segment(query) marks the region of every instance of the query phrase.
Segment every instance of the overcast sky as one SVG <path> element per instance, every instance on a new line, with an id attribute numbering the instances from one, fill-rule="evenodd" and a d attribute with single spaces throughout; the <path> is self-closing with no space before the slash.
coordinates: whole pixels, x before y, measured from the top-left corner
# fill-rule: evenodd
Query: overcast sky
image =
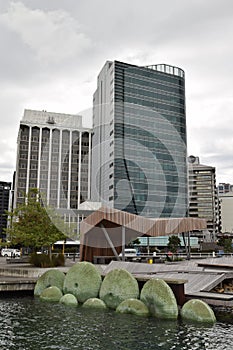
<path id="1" fill-rule="evenodd" d="M 0 135 L 0 181 L 11 181 L 16 162 L 16 143 L 19 124 L 25 109 L 32 109 L 75 114 L 92 108 L 92 96 L 96 86 L 96 78 L 106 60 L 118 60 L 140 65 L 166 63 L 184 68 L 186 75 L 186 92 L 188 153 L 199 156 L 201 163 L 217 167 L 217 182 L 233 182 L 233 87 L 232 83 L 233 73 L 233 0 L 143 0 L 116 0 L 24 0 L 20 1 L 0 0 L 0 116 L 1 120 Z"/>

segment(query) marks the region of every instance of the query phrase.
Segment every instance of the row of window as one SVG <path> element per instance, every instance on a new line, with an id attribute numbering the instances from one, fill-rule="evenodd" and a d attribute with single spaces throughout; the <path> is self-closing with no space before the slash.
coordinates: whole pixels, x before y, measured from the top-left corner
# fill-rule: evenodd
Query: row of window
<path id="1" fill-rule="evenodd" d="M 125 80 L 125 87 L 130 86 L 134 86 L 140 88 L 142 87 L 147 88 L 153 89 L 155 91 L 159 93 L 167 93 L 178 96 L 184 96 L 184 90 L 182 87 L 175 85 L 176 86 L 172 86 L 165 84 L 164 84 L 160 81 L 150 80 L 146 80 L 140 79 L 140 77 L 134 78 L 136 77 L 127 77 L 126 75 Z M 124 91 L 124 86 L 120 80 L 119 83 L 116 79 L 115 84 L 115 90 L 119 92 Z"/>
<path id="2" fill-rule="evenodd" d="M 162 111 L 169 111 L 178 113 L 185 114 L 185 110 L 182 106 L 178 107 L 155 101 L 157 100 L 151 101 L 153 100 L 143 99 L 138 97 L 134 97 L 127 95 L 124 97 L 124 101 L 127 103 L 136 104 L 134 105 L 139 105 L 154 109 L 161 112 L 162 114 Z M 117 100 L 117 95 L 116 97 L 116 102 Z"/>
<path id="3" fill-rule="evenodd" d="M 126 86 L 124 90 L 125 94 L 136 96 L 142 96 L 142 98 L 149 98 L 153 100 L 158 100 L 166 102 L 166 103 L 184 106 L 184 99 L 180 97 L 174 96 L 170 94 L 163 94 L 159 93 L 156 91 L 146 89 L 138 88 L 133 85 L 131 86 Z"/>
<path id="4" fill-rule="evenodd" d="M 178 86 L 182 88 L 184 88 L 184 79 L 179 78 L 175 76 L 161 73 L 157 71 L 149 70 L 145 71 L 147 70 L 137 69 L 139 68 L 131 69 L 132 68 L 125 70 L 125 80 L 127 79 L 128 80 L 136 78 L 149 83 L 153 82 L 157 82 L 165 85 L 166 86 L 168 85 L 172 87 Z"/>

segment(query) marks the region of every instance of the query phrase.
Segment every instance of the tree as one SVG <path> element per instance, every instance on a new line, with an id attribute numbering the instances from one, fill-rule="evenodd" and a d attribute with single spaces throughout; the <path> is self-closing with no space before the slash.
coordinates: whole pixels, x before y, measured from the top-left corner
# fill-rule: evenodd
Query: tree
<path id="1" fill-rule="evenodd" d="M 232 243 L 232 239 L 231 238 L 221 237 L 219 240 L 218 245 L 223 247 L 225 253 L 232 253 L 233 251 Z"/>
<path id="2" fill-rule="evenodd" d="M 169 237 L 168 244 L 167 246 L 169 250 L 173 253 L 176 253 L 181 244 L 180 238 L 178 236 L 174 235 L 170 236 Z"/>
<path id="3" fill-rule="evenodd" d="M 31 189 L 26 197 L 25 203 L 18 206 L 14 211 L 9 213 L 11 225 L 6 231 L 12 244 L 19 245 L 36 249 L 43 247 L 49 247 L 57 240 L 65 239 L 65 224 L 58 214 L 51 208 L 43 206 L 41 197 L 37 189 Z"/>

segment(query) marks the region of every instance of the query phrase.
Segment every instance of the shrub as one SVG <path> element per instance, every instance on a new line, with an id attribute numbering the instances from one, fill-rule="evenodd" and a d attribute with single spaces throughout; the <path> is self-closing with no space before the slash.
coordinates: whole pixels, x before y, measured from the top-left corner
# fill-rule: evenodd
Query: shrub
<path id="1" fill-rule="evenodd" d="M 65 258 L 63 254 L 61 253 L 60 253 L 56 255 L 52 255 L 52 266 L 56 267 L 59 266 L 64 266 L 65 264 Z"/>
<path id="2" fill-rule="evenodd" d="M 63 254 L 59 254 L 55 255 L 52 256 L 52 259 L 50 259 L 49 255 L 45 254 L 40 254 L 32 253 L 30 257 L 30 261 L 29 262 L 33 265 L 37 267 L 41 267 L 44 268 L 49 267 L 64 266 L 65 262 L 65 258 L 64 258 Z"/>

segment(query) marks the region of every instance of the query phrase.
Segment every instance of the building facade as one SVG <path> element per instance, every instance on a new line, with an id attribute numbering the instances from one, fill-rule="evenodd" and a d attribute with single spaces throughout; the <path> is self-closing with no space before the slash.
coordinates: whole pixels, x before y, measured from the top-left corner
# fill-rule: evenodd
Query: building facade
<path id="1" fill-rule="evenodd" d="M 207 232 L 203 233 L 197 232 L 192 233 L 195 235 L 199 235 L 200 240 L 213 241 L 216 239 L 217 234 L 221 229 L 219 200 L 218 200 L 216 184 L 216 168 L 211 166 L 200 164 L 199 157 L 190 156 L 188 159 L 189 169 L 189 216 L 192 217 L 203 218 L 207 220 Z"/>
<path id="2" fill-rule="evenodd" d="M 228 183 L 219 183 L 218 188 L 218 193 L 219 195 L 231 192 L 233 192 L 233 185 L 232 185 Z"/>
<path id="3" fill-rule="evenodd" d="M 92 130 L 82 127 L 82 117 L 77 115 L 62 114 L 43 111 L 25 110 L 24 115 L 21 121 L 18 136 L 18 144 L 14 199 L 14 207 L 25 201 L 25 195 L 31 188 L 35 188 L 39 189 L 43 196 L 46 205 L 52 206 L 58 210 L 66 217 L 66 221 L 70 221 L 77 220 L 76 211 L 79 207 L 79 205 L 90 197 L 90 186 L 91 144 Z"/>
<path id="4" fill-rule="evenodd" d="M 0 185 L 0 239 L 4 241 L 6 237 L 5 231 L 3 230 L 7 228 L 7 224 L 8 218 L 6 214 L 6 211 L 10 210 L 9 209 L 10 194 L 11 188 L 11 183 L 9 182 L 2 182 L 1 180 Z"/>
<path id="5" fill-rule="evenodd" d="M 163 217 L 181 217 L 186 216 L 188 203 L 187 194 L 186 132 L 185 95 L 185 79 L 183 70 L 169 65 L 158 65 L 141 67 L 116 61 L 112 62 L 107 61 L 98 76 L 97 89 L 93 98 L 93 125 L 92 174 L 92 190 L 91 194 L 92 200 L 101 202 L 105 205 L 132 213 L 154 218 Z"/>
<path id="6" fill-rule="evenodd" d="M 222 194 L 219 194 L 219 198 L 221 210 L 221 221 L 222 233 L 225 234 L 233 234 L 233 193 L 231 190 L 230 192 Z"/>

